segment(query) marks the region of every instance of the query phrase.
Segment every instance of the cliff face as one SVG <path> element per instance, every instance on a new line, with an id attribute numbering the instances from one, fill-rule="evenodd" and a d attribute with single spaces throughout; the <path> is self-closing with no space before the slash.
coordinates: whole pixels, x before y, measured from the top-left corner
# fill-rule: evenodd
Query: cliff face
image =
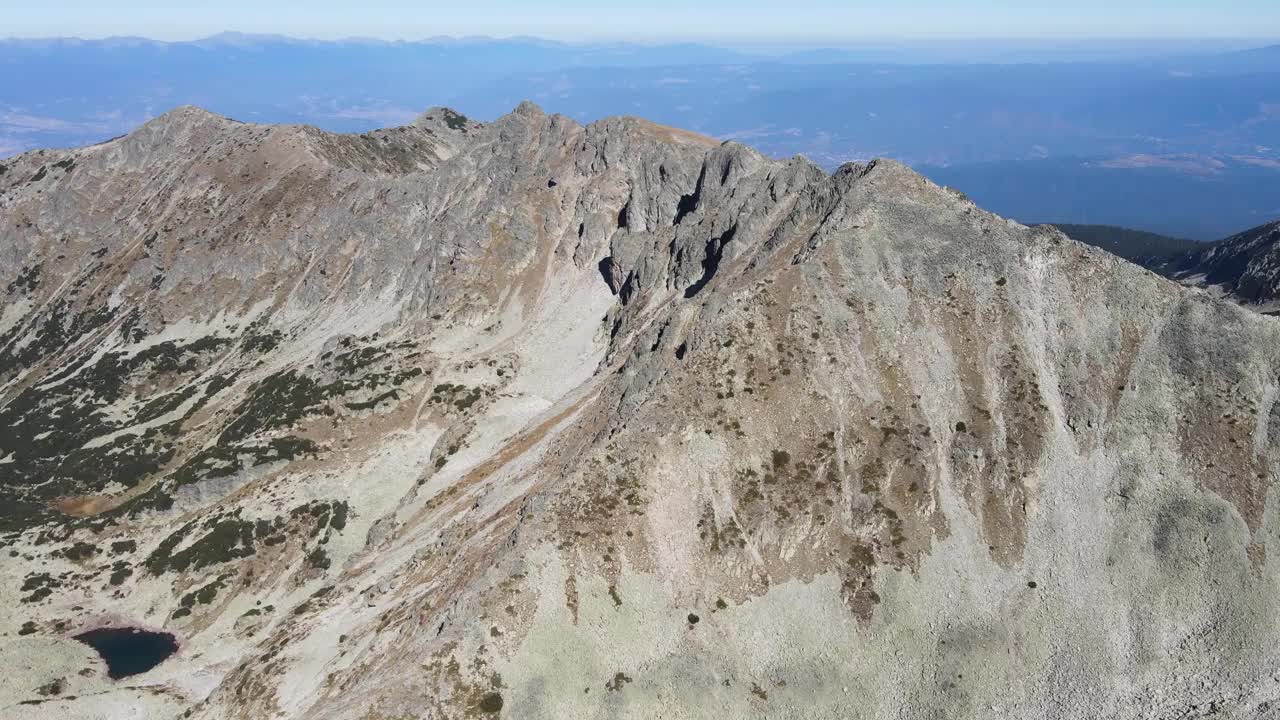
<path id="1" fill-rule="evenodd" d="M 488 126 L 436 108 L 413 125 L 357 137 L 243 124 L 182 108 L 117 141 L 75 151 L 29 153 L 0 165 L 0 425 L 0 516 L 8 549 L 0 595 L 8 613 L 2 705 L 16 717 L 143 711 L 209 717 L 1060 717 L 1266 716 L 1280 699 L 1275 474 L 1280 332 L 1270 320 L 1170 282 L 1047 228 L 1027 228 L 991 215 L 892 161 L 846 166 L 830 177 L 805 160 L 772 161 L 747 148 L 626 117 L 583 126 L 525 104 Z M 180 651 L 146 674 L 112 681 L 75 633 L 104 625 L 167 629 Z"/>

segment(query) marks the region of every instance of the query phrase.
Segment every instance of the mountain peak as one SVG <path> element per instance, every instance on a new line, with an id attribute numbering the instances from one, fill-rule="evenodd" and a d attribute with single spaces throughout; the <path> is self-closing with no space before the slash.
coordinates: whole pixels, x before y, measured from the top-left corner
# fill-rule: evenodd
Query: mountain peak
<path id="1" fill-rule="evenodd" d="M 147 123 L 162 126 L 187 126 L 208 123 L 229 123 L 238 122 L 198 106 L 188 104 L 178 106 L 155 117 Z"/>
<path id="2" fill-rule="evenodd" d="M 434 106 L 420 114 L 413 124 L 419 127 L 456 134 L 460 133 L 465 134 L 483 127 L 483 123 L 472 120 L 461 113 L 451 108 L 440 106 Z"/>
<path id="3" fill-rule="evenodd" d="M 623 115 L 605 118 L 592 123 L 592 127 L 604 133 L 627 134 L 635 134 L 668 144 L 690 146 L 695 148 L 710 149 L 721 145 L 722 141 L 703 134 L 657 123 L 638 116 Z"/>
<path id="4" fill-rule="evenodd" d="M 124 137 L 125 140 L 137 144 L 147 144 L 186 143 L 195 135 L 212 137 L 234 126 L 248 126 L 194 105 L 182 105 L 167 111 L 151 119 Z"/>
<path id="5" fill-rule="evenodd" d="M 526 117 L 535 118 L 545 117 L 545 113 L 542 108 L 530 100 L 527 99 L 520 102 L 513 111 L 514 114 Z"/>

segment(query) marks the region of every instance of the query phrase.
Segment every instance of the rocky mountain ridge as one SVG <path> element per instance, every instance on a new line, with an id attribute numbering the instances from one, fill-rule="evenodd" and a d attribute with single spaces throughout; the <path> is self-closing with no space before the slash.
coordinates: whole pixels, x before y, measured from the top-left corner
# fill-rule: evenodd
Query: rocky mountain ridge
<path id="1" fill-rule="evenodd" d="M 1187 253 L 1173 263 L 1169 270 L 1170 276 L 1188 285 L 1208 288 L 1224 296 L 1265 312 L 1274 312 L 1280 297 L 1280 219 L 1236 234 L 1197 251 Z"/>
<path id="2" fill-rule="evenodd" d="M 526 103 L 489 125 L 433 108 L 412 125 L 358 136 L 243 124 L 184 107 L 100 147 L 28 153 L 0 163 L 0 421 L 11 431 L 0 440 L 7 648 L 0 700 L 7 716 L 372 717 L 1069 717 L 1268 716 L 1279 701 L 1274 485 L 1280 334 L 1271 320 L 1171 282 L 1054 231 L 1006 222 L 890 160 L 844 166 L 831 176 L 803 158 L 775 162 L 746 147 L 626 117 L 582 126 Z M 174 634 L 179 651 L 147 673 L 113 680 L 76 633 L 123 625 Z"/>

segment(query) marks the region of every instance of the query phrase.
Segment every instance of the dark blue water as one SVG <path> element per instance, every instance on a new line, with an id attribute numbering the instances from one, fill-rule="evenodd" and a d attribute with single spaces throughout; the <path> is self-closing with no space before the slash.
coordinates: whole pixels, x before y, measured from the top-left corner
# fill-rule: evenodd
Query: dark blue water
<path id="1" fill-rule="evenodd" d="M 75 639 L 92 647 L 106 662 L 110 679 L 118 679 L 142 673 L 153 668 L 177 651 L 178 647 L 175 637 L 171 634 L 145 631 L 134 628 L 100 628 L 77 635 Z"/>

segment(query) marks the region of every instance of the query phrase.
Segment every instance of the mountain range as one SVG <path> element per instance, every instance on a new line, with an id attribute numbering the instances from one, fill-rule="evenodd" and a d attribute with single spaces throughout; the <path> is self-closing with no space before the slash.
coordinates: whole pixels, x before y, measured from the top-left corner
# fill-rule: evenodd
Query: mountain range
<path id="1" fill-rule="evenodd" d="M 911 165 L 938 183 L 958 188 L 983 206 L 1024 222 L 1111 224 L 1204 241 L 1280 217 L 1280 95 L 1280 45 L 1250 47 L 1243 41 L 1210 43 L 939 41 L 829 48 L 727 48 L 704 45 L 571 44 L 528 38 L 440 38 L 416 42 L 298 40 L 284 37 L 226 34 L 191 42 L 160 42 L 141 38 L 1 40 L 0 157 L 40 147 L 81 146 L 125 134 L 170 107 L 192 103 L 247 122 L 312 124 L 329 131 L 357 132 L 410 123 L 422 106 L 446 104 L 482 121 L 497 118 L 526 97 L 582 123 L 624 113 L 751 145 L 772 158 L 804 154 L 829 172 L 846 162 L 889 157 Z"/>
<path id="2" fill-rule="evenodd" d="M 435 107 L 404 126 L 345 136 L 306 126 L 245 124 L 191 106 L 169 111 L 123 137 L 75 150 L 34 150 L 0 162 L 0 545 L 4 717 L 377 718 L 831 717 L 1064 718 L 1271 717 L 1280 705 L 1280 585 L 1276 481 L 1280 324 L 1211 292 L 1174 281 L 1050 228 L 1003 219 L 892 159 L 843 164 L 831 172 L 802 157 L 779 161 L 747 146 L 629 116 L 582 124 L 527 102 L 487 124 Z M 1227 247 L 1260 247 L 1253 236 L 1214 247 L 1196 266 L 1271 276 Z"/>

